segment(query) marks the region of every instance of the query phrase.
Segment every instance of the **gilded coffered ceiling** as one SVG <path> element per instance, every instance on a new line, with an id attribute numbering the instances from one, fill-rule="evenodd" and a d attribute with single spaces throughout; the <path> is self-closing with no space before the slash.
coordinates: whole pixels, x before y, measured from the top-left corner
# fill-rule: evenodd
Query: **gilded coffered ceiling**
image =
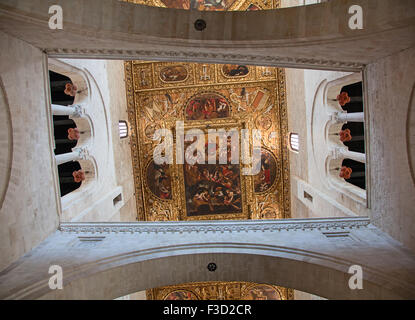
<path id="1" fill-rule="evenodd" d="M 288 149 L 287 148 L 287 119 L 285 99 L 285 82 L 283 69 L 251 66 L 184 63 L 131 61 L 125 63 L 129 117 L 129 122 L 132 129 L 132 151 L 136 190 L 138 219 L 149 221 L 168 221 L 214 219 L 274 219 L 290 217 Z M 153 155 L 155 148 L 161 143 L 160 139 L 153 139 L 157 129 L 169 129 L 175 136 L 177 121 L 183 121 L 185 134 L 192 129 L 199 129 L 205 136 L 209 130 L 218 129 L 230 130 L 235 129 L 240 133 L 241 129 L 258 130 L 261 134 L 261 167 L 259 173 L 254 175 L 244 175 L 242 161 L 233 164 L 230 159 L 224 164 L 172 164 L 158 165 L 154 162 Z M 217 152 L 216 146 L 210 144 L 206 138 L 206 155 Z M 252 138 L 249 143 L 252 150 Z"/>
<path id="2" fill-rule="evenodd" d="M 283 69 L 267 67 L 227 64 L 223 65 L 215 64 L 142 61 L 126 61 L 125 72 L 128 108 L 138 221 L 157 221 L 245 219 L 275 219 L 291 217 L 290 210 L 287 116 L 285 96 L 285 74 Z M 244 175 L 242 162 L 232 163 L 230 156 L 230 143 L 224 153 L 228 155 L 226 164 L 180 164 L 175 160 L 173 164 L 155 164 L 153 152 L 162 141 L 155 136 L 157 129 L 169 129 L 173 134 L 173 144 L 176 151 L 178 120 L 184 124 L 184 133 L 194 129 L 200 130 L 202 137 L 211 129 L 238 130 L 244 129 L 260 131 L 261 168 L 256 175 Z M 203 282 L 147 290 L 147 299 L 224 299 L 228 300 L 249 299 L 292 299 L 293 291 L 275 286 L 242 282 Z M 255 10 L 279 8 L 279 0 L 270 1 L 264 0 L 127 0 L 136 3 L 171 8 L 209 10 Z M 221 152 L 206 139 L 205 150 L 207 158 L 212 153 L 217 155 Z M 252 141 L 249 148 L 253 150 Z M 242 156 L 239 150 L 239 161 Z"/>

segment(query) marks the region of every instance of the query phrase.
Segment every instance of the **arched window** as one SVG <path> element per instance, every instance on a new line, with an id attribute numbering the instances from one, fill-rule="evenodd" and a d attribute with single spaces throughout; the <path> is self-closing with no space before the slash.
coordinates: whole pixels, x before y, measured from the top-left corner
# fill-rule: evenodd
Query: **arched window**
<path id="1" fill-rule="evenodd" d="M 347 168 L 351 171 L 351 174 L 347 177 L 345 177 L 345 181 L 354 185 L 362 189 L 366 189 L 365 172 L 365 164 L 360 162 L 355 161 L 350 159 L 344 159 L 342 162 L 342 168 L 346 167 Z"/>
<path id="2" fill-rule="evenodd" d="M 124 138 L 126 138 L 128 135 L 128 126 L 126 121 L 120 120 L 119 123 L 119 134 L 121 139 Z"/>
<path id="3" fill-rule="evenodd" d="M 291 151 L 295 152 L 299 152 L 299 137 L 297 133 L 290 133 L 289 137 L 290 147 Z"/>

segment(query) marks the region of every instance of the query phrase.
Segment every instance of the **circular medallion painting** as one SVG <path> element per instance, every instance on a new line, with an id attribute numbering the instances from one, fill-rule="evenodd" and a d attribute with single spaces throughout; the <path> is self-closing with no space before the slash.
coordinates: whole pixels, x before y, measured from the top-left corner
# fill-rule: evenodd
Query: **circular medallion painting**
<path id="1" fill-rule="evenodd" d="M 167 82 L 180 82 L 186 80 L 188 76 L 188 73 L 185 67 L 181 65 L 178 65 L 174 66 L 170 66 L 162 68 L 159 76 L 162 81 Z"/>
<path id="2" fill-rule="evenodd" d="M 270 129 L 272 125 L 272 121 L 270 117 L 266 115 L 260 115 L 256 120 L 256 124 L 257 128 L 261 129 L 266 131 L 266 130 Z"/>
<path id="3" fill-rule="evenodd" d="M 177 290 L 167 294 L 164 298 L 164 300 L 199 300 L 199 298 L 193 292 L 186 290 Z"/>
<path id="4" fill-rule="evenodd" d="M 153 194 L 157 197 L 163 200 L 168 200 L 172 199 L 171 174 L 170 170 L 170 166 L 165 164 L 163 165 L 158 165 L 151 161 L 147 167 L 146 182 L 148 187 Z"/>
<path id="5" fill-rule="evenodd" d="M 254 176 L 254 187 L 255 193 L 262 193 L 267 191 L 273 186 L 275 181 L 277 177 L 277 164 L 276 159 L 272 153 L 265 149 L 261 149 L 261 165 L 260 172 Z"/>
<path id="6" fill-rule="evenodd" d="M 185 110 L 185 114 L 186 120 L 206 120 L 220 118 L 225 118 L 230 116 L 230 106 L 228 102 L 222 95 L 215 93 L 203 93 L 191 98 L 187 104 Z"/>
<path id="7" fill-rule="evenodd" d="M 244 294 L 242 300 L 283 300 L 279 291 L 273 287 L 268 285 L 259 284 L 248 288 Z"/>

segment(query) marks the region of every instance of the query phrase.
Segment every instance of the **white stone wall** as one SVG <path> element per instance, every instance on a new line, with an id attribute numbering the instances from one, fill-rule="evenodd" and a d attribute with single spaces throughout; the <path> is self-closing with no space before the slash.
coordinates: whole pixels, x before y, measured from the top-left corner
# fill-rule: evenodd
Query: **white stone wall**
<path id="1" fill-rule="evenodd" d="M 48 92 L 47 88 L 46 57 L 41 51 L 24 42 L 0 32 L 0 74 L 4 97 L 7 101 L 7 105 L 2 103 L 1 127 L 11 129 L 11 134 L 8 138 L 8 142 L 2 142 L 0 146 L 1 160 L 8 154 L 10 160 L 9 167 L 3 168 L 0 172 L 0 180 L 4 187 L 4 201 L 0 205 L 0 271 L 5 268 L 21 256 L 29 251 L 57 229 L 59 222 L 59 206 L 57 174 L 54 168 L 53 149 L 53 142 L 50 132 L 51 121 Z M 3 108 L 8 108 L 11 119 L 4 117 L 7 113 Z"/>
<path id="2" fill-rule="evenodd" d="M 415 164 L 414 129 L 415 123 L 413 114 L 415 109 L 414 89 L 415 77 L 415 50 L 411 48 L 397 55 L 383 59 L 369 66 L 366 73 L 370 116 L 369 120 L 370 130 L 369 160 L 370 164 L 370 196 L 371 212 L 370 216 L 374 224 L 382 229 L 411 249 L 415 252 L 415 179 L 413 169 Z"/>

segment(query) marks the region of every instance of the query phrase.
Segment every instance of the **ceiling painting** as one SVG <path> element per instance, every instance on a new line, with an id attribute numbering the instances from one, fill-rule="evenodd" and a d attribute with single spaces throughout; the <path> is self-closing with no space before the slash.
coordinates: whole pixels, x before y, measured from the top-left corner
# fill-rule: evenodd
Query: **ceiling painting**
<path id="1" fill-rule="evenodd" d="M 289 185 L 286 108 L 285 103 L 285 80 L 283 70 L 269 67 L 160 62 L 129 61 L 125 63 L 129 120 L 133 133 L 132 149 L 139 219 L 150 221 L 159 220 L 242 219 L 284 218 L 289 217 Z M 185 135 L 197 129 L 198 136 L 184 144 L 184 155 L 195 141 L 203 141 L 201 155 L 205 160 L 216 155 L 218 162 L 212 163 L 179 164 L 176 160 L 168 165 L 156 165 L 153 161 L 153 155 L 156 149 L 163 141 L 157 137 L 157 129 L 166 129 L 172 132 L 172 150 L 177 151 L 177 124 L 182 122 Z M 242 158 L 242 130 L 248 130 L 249 150 L 253 151 L 253 130 L 260 131 L 261 162 L 255 175 L 244 175 L 243 170 L 247 167 Z M 220 140 L 209 141 L 208 133 L 213 130 L 229 132 L 237 130 L 237 148 L 231 149 L 232 138 L 228 137 L 226 150 L 220 148 Z M 240 160 L 231 162 L 233 151 Z"/>
<path id="2" fill-rule="evenodd" d="M 264 284 L 258 284 L 247 282 L 197 282 L 180 285 L 163 287 L 155 289 L 147 290 L 147 299 L 150 300 L 293 300 L 293 290 L 281 287 Z"/>

